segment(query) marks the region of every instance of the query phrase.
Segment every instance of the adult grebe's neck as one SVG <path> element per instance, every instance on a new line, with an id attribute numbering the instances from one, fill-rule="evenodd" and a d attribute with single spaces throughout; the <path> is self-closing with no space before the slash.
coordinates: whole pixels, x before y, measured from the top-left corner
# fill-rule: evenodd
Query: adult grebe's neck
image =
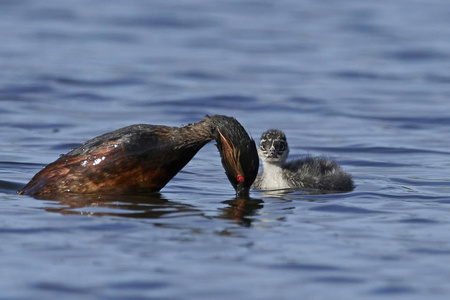
<path id="1" fill-rule="evenodd" d="M 214 139 L 214 124 L 209 118 L 205 118 L 205 119 L 198 122 L 179 127 L 170 127 L 170 130 L 167 131 L 167 138 L 173 141 L 177 144 L 184 145 L 196 144 L 200 141 L 206 143 Z"/>

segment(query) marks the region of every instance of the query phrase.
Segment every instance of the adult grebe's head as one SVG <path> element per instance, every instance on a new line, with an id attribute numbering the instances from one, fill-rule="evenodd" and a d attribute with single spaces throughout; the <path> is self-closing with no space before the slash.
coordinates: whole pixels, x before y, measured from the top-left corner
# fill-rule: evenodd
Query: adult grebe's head
<path id="1" fill-rule="evenodd" d="M 255 143 L 249 136 L 245 130 L 239 122 L 233 118 L 224 116 L 211 116 L 216 126 L 215 131 L 215 139 L 222 159 L 222 163 L 226 174 L 230 182 L 236 191 L 237 196 L 247 196 L 250 188 L 257 175 L 259 166 L 259 161 Z"/>
<path id="2" fill-rule="evenodd" d="M 289 151 L 288 145 L 285 134 L 281 131 L 276 129 L 270 129 L 262 134 L 258 150 L 258 154 L 262 161 L 267 163 L 280 164 L 286 161 Z"/>

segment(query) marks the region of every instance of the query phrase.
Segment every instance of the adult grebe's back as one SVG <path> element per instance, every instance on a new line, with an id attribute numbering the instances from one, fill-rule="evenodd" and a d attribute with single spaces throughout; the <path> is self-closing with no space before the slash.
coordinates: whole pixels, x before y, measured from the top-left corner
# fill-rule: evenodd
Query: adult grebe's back
<path id="1" fill-rule="evenodd" d="M 33 179 L 18 193 L 29 195 L 45 195 L 67 193 L 66 192 L 88 194 L 105 193 L 109 194 L 113 193 L 128 194 L 158 191 L 164 187 L 193 157 L 204 145 L 213 139 L 218 139 L 218 146 L 227 175 L 236 171 L 231 168 L 239 168 L 240 175 L 246 178 L 246 185 L 231 183 L 238 193 L 248 193 L 248 189 L 255 179 L 258 166 L 256 147 L 253 141 L 247 134 L 242 126 L 233 117 L 218 116 L 207 116 L 200 122 L 181 127 L 174 127 L 140 124 L 126 127 L 100 136 L 88 141 L 47 166 L 33 177 Z M 232 160 L 234 156 L 228 156 L 222 153 L 227 152 L 233 153 L 232 147 L 237 147 L 236 149 L 245 161 L 256 161 L 256 173 L 254 163 L 243 168 L 240 159 L 237 164 L 228 164 L 228 160 Z M 222 147 L 224 140 L 226 145 Z"/>

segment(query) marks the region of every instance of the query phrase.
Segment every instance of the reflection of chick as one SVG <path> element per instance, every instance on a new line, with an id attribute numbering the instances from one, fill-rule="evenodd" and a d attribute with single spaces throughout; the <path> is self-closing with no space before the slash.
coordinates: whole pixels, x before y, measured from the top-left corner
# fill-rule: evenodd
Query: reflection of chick
<path id="1" fill-rule="evenodd" d="M 257 190 L 266 190 L 296 188 L 309 188 L 333 191 L 350 191 L 354 188 L 351 176 L 342 170 L 342 169 L 335 161 L 324 158 L 317 158 L 309 157 L 285 162 L 288 156 L 289 150 L 285 134 L 281 130 L 271 129 L 262 134 L 260 144 L 258 149 L 258 153 L 263 165 L 263 170 L 257 177 L 252 187 Z"/>

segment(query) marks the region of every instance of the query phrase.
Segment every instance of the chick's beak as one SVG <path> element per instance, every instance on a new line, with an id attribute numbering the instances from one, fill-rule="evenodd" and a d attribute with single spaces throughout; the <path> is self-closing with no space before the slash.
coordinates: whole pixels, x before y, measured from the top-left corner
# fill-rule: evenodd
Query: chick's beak
<path id="1" fill-rule="evenodd" d="M 272 147 L 269 149 L 268 158 L 277 158 L 277 152 L 276 152 L 274 147 Z"/>

